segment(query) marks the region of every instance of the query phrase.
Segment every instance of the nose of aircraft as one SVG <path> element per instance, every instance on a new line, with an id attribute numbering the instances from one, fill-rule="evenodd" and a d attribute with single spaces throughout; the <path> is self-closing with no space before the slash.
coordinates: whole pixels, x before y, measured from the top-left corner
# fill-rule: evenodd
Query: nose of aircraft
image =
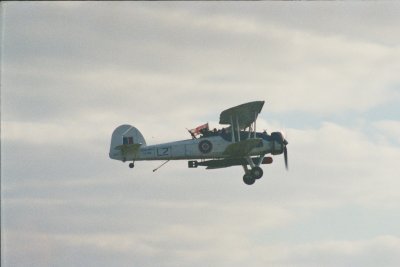
<path id="1" fill-rule="evenodd" d="M 287 171 L 289 169 L 288 164 L 288 153 L 287 148 L 288 142 L 284 136 L 286 135 L 282 132 L 275 132 L 270 135 L 273 137 L 274 141 L 278 142 L 281 146 L 282 144 L 284 157 L 285 163 L 285 167 Z"/>

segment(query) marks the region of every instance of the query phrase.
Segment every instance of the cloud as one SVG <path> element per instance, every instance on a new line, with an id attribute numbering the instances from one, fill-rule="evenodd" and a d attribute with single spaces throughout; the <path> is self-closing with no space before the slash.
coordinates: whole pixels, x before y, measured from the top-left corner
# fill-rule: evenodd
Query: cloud
<path id="1" fill-rule="evenodd" d="M 398 36 L 394 34 L 398 19 L 397 4 L 353 3 L 343 6 L 339 3 L 324 5 L 305 3 L 206 3 L 109 3 L 6 3 L 4 10 L 4 39 L 2 66 L 2 221 L 6 257 L 2 261 L 11 266 L 132 265 L 197 266 L 206 264 L 220 266 L 289 266 L 335 266 L 398 266 L 399 234 L 394 225 L 398 220 L 398 169 L 396 161 L 399 157 L 398 120 L 387 116 L 383 106 L 399 102 L 397 65 L 399 60 Z M 252 187 L 243 186 L 241 167 L 209 171 L 202 169 L 188 170 L 184 161 L 172 162 L 156 172 L 151 172 L 160 162 L 137 162 L 134 170 L 107 157 L 112 130 L 122 123 L 129 123 L 139 128 L 149 144 L 189 138 L 186 130 L 207 121 L 216 126 L 220 111 L 235 105 L 259 99 L 267 102 L 258 122 L 258 129 L 285 130 L 289 143 L 290 172 L 286 173 L 282 156 L 274 156 L 274 164 L 263 167 L 265 176 Z M 368 113 L 376 110 L 379 115 L 370 120 Z"/>
<path id="2" fill-rule="evenodd" d="M 393 159 L 399 155 L 399 149 L 388 144 L 386 145 L 374 140 L 374 136 L 365 134 L 359 129 L 352 129 L 326 122 L 319 130 L 300 130 L 288 131 L 292 138 L 289 151 L 291 159 L 291 169 L 296 171 L 299 176 L 304 178 L 301 186 L 321 186 L 314 193 L 321 194 L 320 199 L 327 199 L 330 195 L 337 201 L 351 202 L 355 201 L 367 205 L 385 205 L 396 202 L 397 194 L 393 188 L 397 186 L 397 168 Z"/>
<path id="3" fill-rule="evenodd" d="M 398 145 L 400 144 L 400 138 L 399 140 L 400 134 L 400 123 L 399 121 L 389 120 L 385 120 L 383 121 L 378 121 L 373 124 L 373 125 L 375 129 L 376 130 L 381 133 L 379 136 L 380 140 L 391 143 L 391 141 Z"/>
<path id="4" fill-rule="evenodd" d="M 398 263 L 399 259 L 396 252 L 399 248 L 399 238 L 392 236 L 381 236 L 369 240 L 353 241 L 334 241 L 318 242 L 306 244 L 287 246 L 277 249 L 272 259 L 266 262 L 283 266 L 294 263 L 298 266 L 335 266 L 339 265 L 346 266 L 373 266 L 383 264 L 390 266 L 394 266 Z M 257 255 L 269 255 L 267 253 Z"/>
<path id="5" fill-rule="evenodd" d="M 275 266 L 285 266 L 294 264 L 298 266 L 335 266 L 339 265 L 348 266 L 374 266 L 381 264 L 388 266 L 397 266 L 398 262 L 399 238 L 394 236 L 381 236 L 370 239 L 357 241 L 343 240 L 284 245 L 280 244 L 265 245 L 252 243 L 245 239 L 226 236 L 222 240 L 220 235 L 208 236 L 201 236 L 202 230 L 196 233 L 188 232 L 181 228 L 174 228 L 165 233 L 158 233 L 157 239 L 147 239 L 146 234 L 138 235 L 125 234 L 115 235 L 90 235 L 86 234 L 78 236 L 65 235 L 47 238 L 43 236 L 33 236 L 28 233 L 28 239 L 45 241 L 32 249 L 34 253 L 41 256 L 40 260 L 45 266 L 60 262 L 60 256 L 64 262 L 75 263 L 94 263 L 89 256 L 95 256 L 100 259 L 99 266 L 105 266 L 113 261 L 118 265 L 125 266 L 124 261 L 129 258 L 129 262 L 146 266 L 150 266 L 155 263 L 162 262 L 163 266 L 176 266 L 183 263 L 188 266 L 199 266 L 199 263 L 217 264 L 221 266 L 241 266 L 245 262 L 257 266 L 264 266 L 271 263 Z M 43 244 L 52 244 L 46 250 L 51 254 L 44 254 L 38 249 L 43 248 Z M 16 261 L 17 265 L 25 264 L 23 256 Z M 74 252 L 75 254 L 63 254 L 63 252 Z M 175 240 L 176 244 L 171 244 L 171 239 Z M 91 254 L 82 254 L 85 250 Z M 75 248 L 82 248 L 81 252 Z"/>
<path id="6" fill-rule="evenodd" d="M 77 117 L 86 112 L 96 112 L 147 116 L 163 112 L 169 117 L 177 117 L 181 114 L 191 115 L 199 112 L 193 110 L 194 103 L 207 103 L 211 97 L 225 108 L 257 98 L 269 101 L 269 109 L 274 112 L 303 111 L 310 113 L 333 114 L 349 111 L 363 111 L 386 103 L 395 97 L 393 89 L 398 85 L 397 71 L 400 53 L 398 47 L 346 37 L 339 29 L 327 35 L 319 31 L 312 31 L 309 27 L 290 27 L 281 19 L 267 21 L 257 12 L 253 18 L 245 13 L 241 15 L 225 13 L 223 8 L 207 17 L 202 16 L 202 5 L 199 11 L 186 6 L 131 4 L 114 5 L 105 11 L 106 4 L 73 6 L 61 11 L 57 5 L 25 5 L 15 9 L 12 4 L 6 11 L 7 18 L 5 26 L 4 87 L 6 118 L 47 121 Z M 212 107 L 209 114 L 216 114 L 222 108 Z M 279 6 L 273 6 L 275 12 L 283 12 Z M 22 16 L 29 24 L 15 19 Z M 267 7 L 261 7 L 265 12 L 269 12 Z M 322 25 L 332 23 L 322 20 Z M 233 5 L 230 9 L 241 7 Z"/>

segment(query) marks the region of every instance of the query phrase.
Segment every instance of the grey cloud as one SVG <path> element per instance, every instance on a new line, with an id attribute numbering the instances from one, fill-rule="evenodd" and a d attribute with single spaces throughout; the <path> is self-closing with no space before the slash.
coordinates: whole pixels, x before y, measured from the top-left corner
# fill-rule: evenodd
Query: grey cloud
<path id="1" fill-rule="evenodd" d="M 395 221 L 399 218 L 388 214 L 398 214 L 398 144 L 393 139 L 393 132 L 398 130 L 397 121 L 369 121 L 362 127 L 350 124 L 359 120 L 363 112 L 397 99 L 398 48 L 392 46 L 398 37 L 392 35 L 383 41 L 379 40 L 397 19 L 397 3 L 389 10 L 374 3 L 351 3 L 343 7 L 341 3 L 250 3 L 120 3 L 76 3 L 5 3 L 5 35 L 2 62 L 2 222 L 6 247 L 4 264 L 12 266 L 128 265 L 198 266 L 206 264 L 221 266 L 239 266 L 292 265 L 317 266 L 337 263 L 360 266 L 376 265 L 375 258 L 385 259 L 388 266 L 398 266 L 398 233 L 391 224 L 374 221 L 375 216 Z M 275 156 L 273 165 L 265 166 L 265 177 L 253 187 L 243 186 L 241 168 L 206 171 L 202 169 L 188 170 L 185 161 L 172 162 L 156 173 L 151 172 L 160 162 L 138 162 L 134 171 L 122 163 L 108 160 L 109 139 L 113 129 L 121 123 L 132 123 L 140 129 L 149 143 L 189 138 L 184 129 L 206 121 L 216 122 L 220 111 L 231 106 L 256 99 L 268 100 L 259 122 L 270 130 L 284 124 L 289 136 L 290 173 L 284 173 L 283 157 Z M 341 228 L 348 206 L 365 211 L 365 219 L 377 224 L 365 224 L 365 232 L 342 234 Z M 299 125 L 311 112 L 317 119 L 307 127 L 294 127 L 288 122 L 296 120 Z M 353 117 L 340 123 L 325 123 L 333 114 Z M 351 217 L 347 229 L 355 229 L 360 221 Z M 363 23 L 367 13 L 373 17 L 367 23 Z"/>
<path id="2" fill-rule="evenodd" d="M 327 3 L 303 2 L 294 4 L 282 2 L 276 2 L 267 4 L 259 3 L 248 4 L 240 3 L 226 5 L 219 11 L 217 3 L 211 8 L 206 4 L 202 9 L 197 6 L 192 7 L 192 12 L 204 15 L 211 13 L 227 14 L 242 18 L 258 21 L 278 27 L 283 26 L 292 29 L 311 32 L 327 36 L 339 36 L 349 39 L 388 45 L 395 46 L 399 41 L 399 34 L 392 34 L 396 32 L 394 28 L 398 21 L 398 13 L 400 5 L 391 2 L 379 3 L 372 2 L 366 3 L 355 3 L 331 2 Z"/>
<path id="3" fill-rule="evenodd" d="M 309 27 L 293 29 L 284 24 L 285 19 L 276 19 L 275 24 L 265 21 L 261 13 L 287 12 L 279 6 L 261 6 L 254 11 L 255 17 L 250 17 L 252 5 L 243 9 L 249 11 L 235 17 L 226 10 L 242 8 L 241 4 L 220 8 L 216 4 L 196 6 L 163 4 L 154 6 L 140 3 L 101 4 L 93 5 L 82 4 L 75 7 L 61 8 L 56 4 L 35 4 L 21 6 L 10 4 L 5 13 L 7 19 L 4 28 L 4 91 L 6 116 L 11 119 L 56 120 L 69 117 L 75 118 L 90 108 L 93 113 L 111 109 L 117 114 L 147 110 L 170 112 L 175 116 L 192 107 L 194 103 L 208 102 L 210 95 L 227 106 L 254 99 L 253 94 L 272 101 L 272 110 L 283 111 L 298 108 L 311 112 L 336 112 L 336 107 L 331 105 L 329 99 L 335 98 L 343 110 L 356 108 L 364 110 L 387 101 L 392 92 L 384 88 L 395 86 L 397 79 L 395 73 L 398 51 L 378 43 L 361 47 L 359 41 L 342 39 L 333 34 L 327 37 L 318 32 L 310 31 Z M 362 88 L 366 95 L 358 105 L 352 105 L 358 97 L 357 88 Z M 209 10 L 211 6 L 215 8 L 211 16 L 201 17 L 203 10 Z M 316 100 L 304 105 L 309 94 L 315 95 Z M 301 17 L 304 9 L 300 5 L 297 15 Z M 165 102 L 176 109 L 165 108 Z M 191 101 L 179 101 L 184 97 Z M 324 89 L 328 83 L 332 88 Z M 231 101 L 225 101 L 229 94 Z M 145 102 L 140 99 L 153 99 Z"/>

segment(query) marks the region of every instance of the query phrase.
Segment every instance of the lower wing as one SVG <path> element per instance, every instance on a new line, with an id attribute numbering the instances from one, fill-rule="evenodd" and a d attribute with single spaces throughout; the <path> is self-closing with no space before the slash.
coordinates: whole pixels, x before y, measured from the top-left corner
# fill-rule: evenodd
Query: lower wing
<path id="1" fill-rule="evenodd" d="M 247 156 L 250 152 L 253 149 L 259 146 L 262 146 L 262 139 L 258 138 L 253 138 L 255 139 L 249 139 L 245 140 L 235 143 L 230 144 L 225 150 L 223 154 L 228 157 L 240 157 Z"/>

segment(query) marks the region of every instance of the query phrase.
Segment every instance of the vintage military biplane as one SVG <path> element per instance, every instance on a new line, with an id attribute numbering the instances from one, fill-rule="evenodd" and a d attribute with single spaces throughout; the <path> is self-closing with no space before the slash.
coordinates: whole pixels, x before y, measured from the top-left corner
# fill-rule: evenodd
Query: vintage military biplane
<path id="1" fill-rule="evenodd" d="M 129 167 L 133 169 L 135 161 L 152 160 L 166 160 L 160 167 L 170 160 L 188 160 L 188 168 L 194 168 L 200 166 L 204 166 L 208 169 L 214 169 L 235 166 L 243 166 L 244 172 L 243 180 L 246 184 L 250 185 L 263 176 L 263 171 L 260 166 L 262 164 L 269 164 L 273 161 L 271 157 L 266 157 L 267 154 L 277 155 L 283 153 L 285 162 L 286 169 L 288 169 L 287 142 L 282 132 L 272 132 L 270 135 L 265 132 L 256 132 L 256 120 L 264 105 L 264 101 L 254 101 L 230 108 L 221 113 L 219 123 L 228 126 L 220 130 L 209 131 L 208 124 L 206 124 L 189 131 L 193 139 L 190 139 L 154 145 L 147 145 L 143 136 L 138 129 L 130 125 L 122 125 L 116 128 L 112 135 L 109 155 L 111 159 L 119 160 L 124 162 L 130 161 Z"/>

